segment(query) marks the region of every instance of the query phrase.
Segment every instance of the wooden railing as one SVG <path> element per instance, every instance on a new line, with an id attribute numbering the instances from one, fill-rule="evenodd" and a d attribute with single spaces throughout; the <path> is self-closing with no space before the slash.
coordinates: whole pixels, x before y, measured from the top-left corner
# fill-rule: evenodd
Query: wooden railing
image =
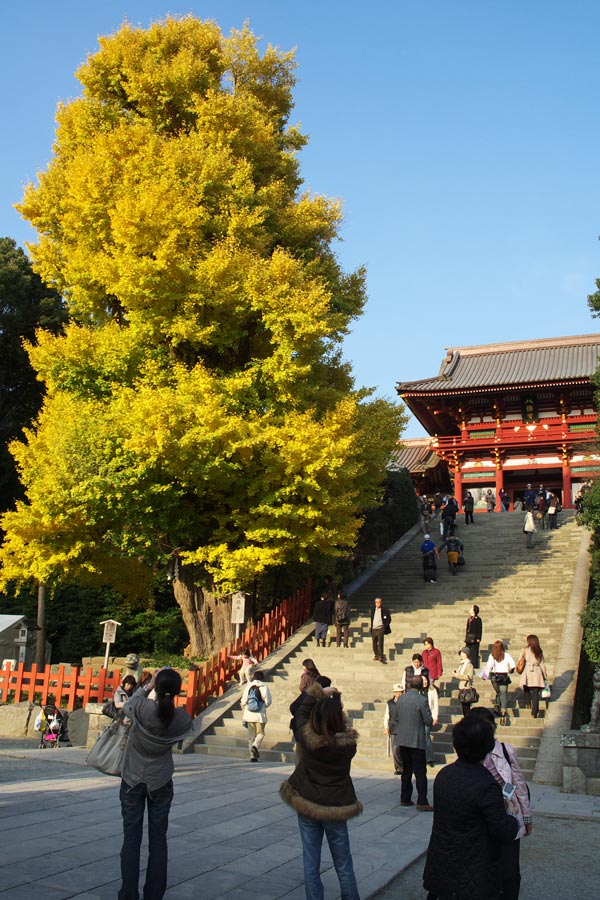
<path id="1" fill-rule="evenodd" d="M 207 706 L 209 697 L 221 695 L 242 664 L 229 658 L 247 647 L 260 662 L 289 638 L 310 617 L 312 596 L 310 581 L 306 586 L 263 617 L 257 624 L 245 630 L 242 635 L 197 669 L 181 673 L 183 681 L 182 691 L 177 703 L 185 708 L 194 717 Z M 48 696 L 52 695 L 57 705 L 71 711 L 90 702 L 102 703 L 111 698 L 121 679 L 120 670 L 114 670 L 73 667 L 62 665 L 55 667 L 47 666 L 39 672 L 36 664 L 26 670 L 22 663 L 15 669 L 8 666 L 0 670 L 0 702 L 15 702 L 27 701 L 44 705 L 48 702 Z"/>

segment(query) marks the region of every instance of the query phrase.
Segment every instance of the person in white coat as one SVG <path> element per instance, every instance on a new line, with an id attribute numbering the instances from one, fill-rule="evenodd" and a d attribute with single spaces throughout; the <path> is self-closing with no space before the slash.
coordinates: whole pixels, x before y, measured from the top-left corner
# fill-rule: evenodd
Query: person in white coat
<path id="1" fill-rule="evenodd" d="M 248 738 L 250 758 L 250 762 L 257 762 L 260 757 L 259 749 L 264 739 L 267 716 L 266 709 L 271 705 L 272 699 L 269 688 L 264 682 L 264 674 L 260 671 L 256 671 L 251 682 L 245 686 L 241 701 L 241 705 L 243 712 L 243 721 L 248 729 Z"/>
<path id="2" fill-rule="evenodd" d="M 532 508 L 528 508 L 525 515 L 523 527 L 523 531 L 526 535 L 526 547 L 531 549 L 534 545 L 533 541 L 536 530 L 534 517 Z"/>
<path id="3" fill-rule="evenodd" d="M 431 726 L 425 726 L 426 738 L 426 760 L 428 766 L 435 766 L 435 753 L 433 743 L 431 737 L 431 729 L 438 724 L 439 714 L 439 699 L 438 690 L 435 685 L 426 678 L 424 678 L 424 682 L 427 682 L 427 698 L 433 721 Z"/>
<path id="4" fill-rule="evenodd" d="M 496 700 L 494 708 L 495 715 L 499 716 L 501 725 L 509 724 L 507 706 L 508 686 L 511 682 L 510 675 L 517 668 L 513 657 L 506 651 L 502 640 L 496 640 L 493 645 L 492 650 L 483 672 L 483 677 L 489 679 L 494 687 L 496 694 Z"/>

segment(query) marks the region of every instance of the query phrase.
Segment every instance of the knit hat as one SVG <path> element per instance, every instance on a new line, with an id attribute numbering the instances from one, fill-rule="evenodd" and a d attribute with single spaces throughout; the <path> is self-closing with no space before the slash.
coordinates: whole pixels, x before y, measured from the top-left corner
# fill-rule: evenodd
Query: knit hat
<path id="1" fill-rule="evenodd" d="M 428 534 L 424 534 L 424 539 L 426 540 L 430 539 L 430 535 Z"/>

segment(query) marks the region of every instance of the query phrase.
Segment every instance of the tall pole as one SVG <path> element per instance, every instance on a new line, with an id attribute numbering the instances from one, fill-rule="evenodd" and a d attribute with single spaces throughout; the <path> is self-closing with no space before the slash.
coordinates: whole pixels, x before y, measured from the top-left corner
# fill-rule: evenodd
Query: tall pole
<path id="1" fill-rule="evenodd" d="M 37 624 L 38 628 L 37 632 L 36 651 L 36 664 L 39 671 L 45 669 L 46 659 L 46 622 L 45 607 L 46 593 L 45 584 L 40 582 L 38 586 L 37 617 Z"/>

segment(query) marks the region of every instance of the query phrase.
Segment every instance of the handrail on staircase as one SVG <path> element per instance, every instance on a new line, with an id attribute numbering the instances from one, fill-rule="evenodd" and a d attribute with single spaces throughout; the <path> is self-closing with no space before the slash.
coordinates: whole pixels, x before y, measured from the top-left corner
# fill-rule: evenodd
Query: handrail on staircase
<path id="1" fill-rule="evenodd" d="M 241 662 L 230 659 L 247 647 L 258 660 L 262 660 L 288 639 L 311 616 L 312 590 L 310 579 L 306 585 L 265 615 L 255 624 L 245 629 L 241 636 L 222 648 L 202 665 L 182 674 L 182 692 L 178 698 L 178 705 L 184 706 L 190 715 L 195 716 L 207 706 L 211 696 L 221 696 L 241 666 Z M 70 712 L 91 702 L 104 703 L 111 698 L 121 679 L 120 671 L 111 667 L 110 669 L 59 665 L 38 669 L 35 664 L 26 670 L 22 662 L 14 669 L 8 660 L 0 671 L 0 702 L 16 703 L 24 701 L 46 705 L 49 695 L 54 696 L 56 704 Z"/>

